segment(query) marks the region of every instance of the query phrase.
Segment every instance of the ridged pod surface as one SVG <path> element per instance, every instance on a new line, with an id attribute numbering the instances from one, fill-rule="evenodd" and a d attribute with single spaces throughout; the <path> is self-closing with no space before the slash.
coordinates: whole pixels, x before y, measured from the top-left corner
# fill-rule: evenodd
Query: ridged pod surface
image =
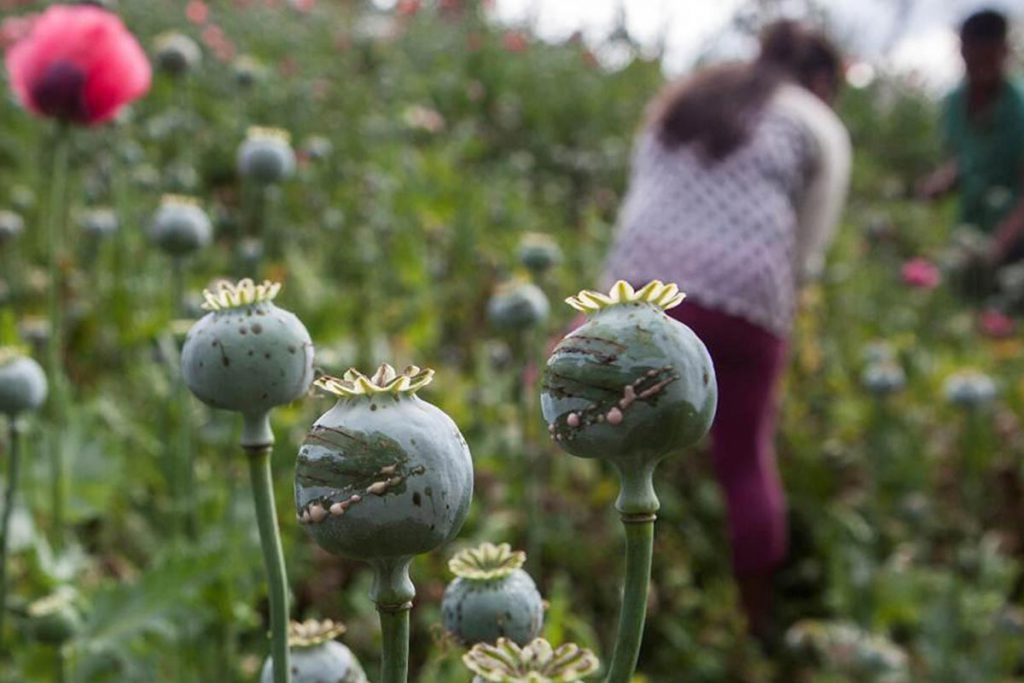
<path id="1" fill-rule="evenodd" d="M 638 291 L 620 280 L 608 294 L 586 291 L 566 301 L 589 316 L 586 322 L 560 341 L 546 363 L 541 400 L 542 411 L 551 435 L 561 448 L 579 457 L 608 459 L 628 481 L 652 470 L 661 459 L 696 443 L 710 429 L 717 402 L 717 388 L 712 360 L 700 339 L 686 326 L 668 316 L 664 310 L 678 304 L 683 296 L 675 285 L 664 285 L 656 280 Z M 649 507 L 649 500 L 638 507 Z"/>
<path id="2" fill-rule="evenodd" d="M 433 550 L 456 535 L 468 513 L 473 487 L 473 468 L 469 449 L 457 426 L 442 410 L 416 396 L 416 391 L 430 381 L 433 371 L 410 367 L 400 374 L 384 364 L 372 378 L 351 370 L 341 379 L 326 377 L 317 381 L 317 386 L 339 397 L 337 404 L 315 422 L 298 452 L 295 486 L 297 514 L 317 543 L 330 553 L 368 561 L 403 559 Z"/>
<path id="3" fill-rule="evenodd" d="M 521 567 L 525 561 L 525 553 L 512 552 L 508 544 L 495 545 L 486 543 L 455 556 L 449 564 L 450 570 L 458 576 L 446 588 L 442 601 L 442 619 L 444 628 L 462 642 L 470 646 L 482 642 L 493 643 L 503 636 L 520 645 L 526 645 L 538 636 L 543 625 L 544 610 L 543 601 L 534 581 Z"/>

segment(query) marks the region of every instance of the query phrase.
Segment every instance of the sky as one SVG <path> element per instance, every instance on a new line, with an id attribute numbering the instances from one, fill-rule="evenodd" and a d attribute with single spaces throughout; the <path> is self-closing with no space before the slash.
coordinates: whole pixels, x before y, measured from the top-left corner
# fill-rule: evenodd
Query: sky
<path id="1" fill-rule="evenodd" d="M 511 23 L 530 23 L 541 37 L 553 40 L 563 39 L 579 29 L 589 41 L 597 43 L 614 28 L 621 8 L 625 9 L 626 24 L 631 34 L 644 45 L 656 45 L 662 39 L 665 43 L 665 71 L 670 74 L 677 74 L 689 68 L 700 55 L 722 58 L 747 57 L 754 46 L 731 35 L 727 30 L 733 16 L 745 6 L 745 0 L 496 0 L 496 16 L 501 21 Z M 871 63 L 918 72 L 925 85 L 936 90 L 945 89 L 959 78 L 960 66 L 955 28 L 961 19 L 984 6 L 997 8 L 1024 20 L 1024 0 L 907 0 L 912 8 L 904 31 L 893 41 L 901 0 L 818 0 L 829 15 L 831 28 L 848 51 Z M 802 3 L 776 0 L 776 4 L 796 6 Z"/>

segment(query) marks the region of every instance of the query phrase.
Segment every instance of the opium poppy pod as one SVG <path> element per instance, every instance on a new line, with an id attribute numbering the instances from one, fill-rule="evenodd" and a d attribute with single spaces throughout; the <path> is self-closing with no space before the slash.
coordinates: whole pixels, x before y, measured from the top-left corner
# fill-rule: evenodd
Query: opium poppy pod
<path id="1" fill-rule="evenodd" d="M 6 51 L 6 65 L 12 87 L 20 103 L 34 113 L 77 124 L 98 124 L 112 119 L 127 104 L 144 95 L 151 85 L 151 68 L 144 51 L 116 14 L 97 7 L 84 5 L 54 5 L 41 14 L 31 25 L 30 30 Z"/>
<path id="2" fill-rule="evenodd" d="M 209 244 L 212 238 L 213 231 L 211 222 L 208 216 L 195 199 L 179 195 L 165 195 L 151 221 L 149 235 L 154 244 L 173 257 L 187 256 Z"/>
<path id="3" fill-rule="evenodd" d="M 572 683 L 589 677 L 598 671 L 600 664 L 594 653 L 573 643 L 565 643 L 556 648 L 547 641 L 539 638 L 522 647 L 507 639 L 501 638 L 495 644 L 479 643 L 463 656 L 463 663 L 475 675 L 471 683 L 499 682 L 504 683 Z"/>
<path id="4" fill-rule="evenodd" d="M 242 446 L 272 444 L 273 438 L 266 423 L 266 415 L 273 407 L 294 401 L 306 393 L 313 379 L 314 348 L 308 331 L 295 315 L 274 305 L 273 300 L 280 288 L 280 284 L 268 282 L 256 285 L 248 278 L 234 285 L 223 281 L 215 292 L 205 291 L 203 307 L 209 312 L 192 326 L 187 335 L 182 350 L 182 370 L 186 384 L 195 396 L 212 407 L 242 413 L 244 420 Z"/>
<path id="5" fill-rule="evenodd" d="M 499 286 L 488 302 L 487 311 L 488 319 L 497 329 L 505 331 L 519 331 L 535 327 L 547 318 L 550 308 L 547 297 L 539 287 L 529 282 L 512 281 Z"/>
<path id="6" fill-rule="evenodd" d="M 244 176 L 252 179 L 259 184 L 267 185 L 282 181 L 294 173 L 296 164 L 295 154 L 290 142 L 290 136 L 287 131 L 273 128 L 252 127 L 248 130 L 247 137 L 239 148 L 237 161 L 239 172 Z"/>
<path id="7" fill-rule="evenodd" d="M 589 317 L 586 322 L 561 340 L 546 363 L 542 394 L 542 410 L 551 435 L 560 447 L 576 456 L 609 460 L 623 477 L 623 492 L 618 508 L 625 513 L 654 513 L 658 504 L 648 483 L 655 465 L 666 456 L 696 443 L 710 428 L 718 401 L 713 364 L 706 348 L 691 329 L 664 313 L 684 299 L 677 286 L 654 281 L 637 291 L 621 280 L 606 294 L 586 290 L 566 302 Z"/>
<path id="8" fill-rule="evenodd" d="M 503 636 L 524 647 L 539 635 L 543 624 L 543 601 L 532 578 L 522 568 L 527 556 L 521 551 L 513 552 L 508 544 L 484 543 L 477 547 L 465 550 L 455 555 L 449 563 L 449 569 L 458 577 L 446 587 L 442 602 L 442 619 L 446 630 L 468 646 L 481 642 L 493 643 Z"/>
<path id="9" fill-rule="evenodd" d="M 346 631 L 345 626 L 330 620 L 320 621 L 308 620 L 304 622 L 291 622 L 288 637 L 292 683 L 367 683 L 367 679 L 359 662 L 349 649 L 335 639 Z M 268 657 L 262 670 L 260 683 L 273 683 L 272 659 Z"/>
<path id="10" fill-rule="evenodd" d="M 46 376 L 41 366 L 30 357 L 21 354 L 15 349 L 7 347 L 0 347 L 0 414 L 12 416 L 39 408 L 46 399 L 48 388 Z"/>
<path id="11" fill-rule="evenodd" d="M 434 371 L 410 367 L 400 374 L 385 364 L 371 378 L 350 369 L 342 379 L 321 377 L 315 385 L 339 398 L 335 406 L 316 421 L 299 450 L 296 475 L 297 512 L 319 545 L 330 552 L 359 559 L 411 556 L 432 550 L 456 535 L 464 520 L 472 494 L 472 462 L 468 447 L 456 425 L 443 411 L 416 396 L 416 391 L 430 382 Z"/>
<path id="12" fill-rule="evenodd" d="M 434 371 L 411 366 L 401 373 L 384 364 L 371 378 L 351 369 L 341 379 L 322 377 L 316 386 L 339 397 L 335 406 L 316 421 L 299 450 L 296 469 L 295 491 L 298 517 L 317 543 L 328 552 L 380 564 L 401 565 L 413 556 L 433 550 L 455 536 L 465 521 L 473 491 L 473 467 L 469 449 L 457 426 L 442 410 L 418 397 L 415 392 L 430 382 Z"/>

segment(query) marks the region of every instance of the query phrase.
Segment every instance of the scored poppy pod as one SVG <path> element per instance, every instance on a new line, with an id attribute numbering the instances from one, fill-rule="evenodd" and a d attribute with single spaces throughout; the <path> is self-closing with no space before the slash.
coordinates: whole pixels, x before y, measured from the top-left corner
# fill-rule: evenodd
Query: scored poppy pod
<path id="1" fill-rule="evenodd" d="M 43 12 L 31 25 L 31 29 L 7 49 L 5 60 L 12 88 L 21 104 L 34 113 L 78 124 L 95 125 L 109 120 L 116 116 L 123 106 L 145 94 L 151 85 L 151 67 L 141 46 L 115 14 L 97 7 L 82 5 L 55 5 Z"/>

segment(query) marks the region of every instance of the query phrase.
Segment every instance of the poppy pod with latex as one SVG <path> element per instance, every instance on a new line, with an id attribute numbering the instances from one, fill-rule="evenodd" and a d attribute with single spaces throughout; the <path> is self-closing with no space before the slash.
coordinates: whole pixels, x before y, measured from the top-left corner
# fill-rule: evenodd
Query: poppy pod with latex
<path id="1" fill-rule="evenodd" d="M 151 67 L 142 48 L 117 15 L 98 7 L 83 5 L 53 5 L 33 21 L 29 30 L 7 50 L 5 60 L 11 86 L 21 104 L 34 113 L 72 123 L 90 125 L 102 123 L 115 117 L 122 107 L 144 95 L 151 84 Z"/>
<path id="2" fill-rule="evenodd" d="M 610 460 L 623 477 L 624 490 L 618 506 L 621 512 L 654 512 L 658 509 L 651 489 L 641 485 L 662 458 L 696 443 L 710 429 L 717 403 L 717 389 L 712 362 L 706 347 L 688 327 L 667 315 L 664 311 L 680 303 L 684 296 L 675 285 L 654 281 L 637 291 L 621 280 L 607 294 L 585 291 L 566 301 L 574 308 L 588 315 L 587 321 L 560 341 L 547 361 L 542 396 L 542 410 L 551 435 L 559 446 L 575 456 Z"/>
<path id="3" fill-rule="evenodd" d="M 295 489 L 298 515 L 318 544 L 329 552 L 367 561 L 414 556 L 437 548 L 458 532 L 467 513 L 472 494 L 473 468 L 469 450 L 457 426 L 442 410 L 416 396 L 416 392 L 432 380 L 433 370 L 410 367 L 400 374 L 385 364 L 370 378 L 351 369 L 340 379 L 324 377 L 315 382 L 319 388 L 338 397 L 336 405 L 316 421 L 299 450 Z"/>

